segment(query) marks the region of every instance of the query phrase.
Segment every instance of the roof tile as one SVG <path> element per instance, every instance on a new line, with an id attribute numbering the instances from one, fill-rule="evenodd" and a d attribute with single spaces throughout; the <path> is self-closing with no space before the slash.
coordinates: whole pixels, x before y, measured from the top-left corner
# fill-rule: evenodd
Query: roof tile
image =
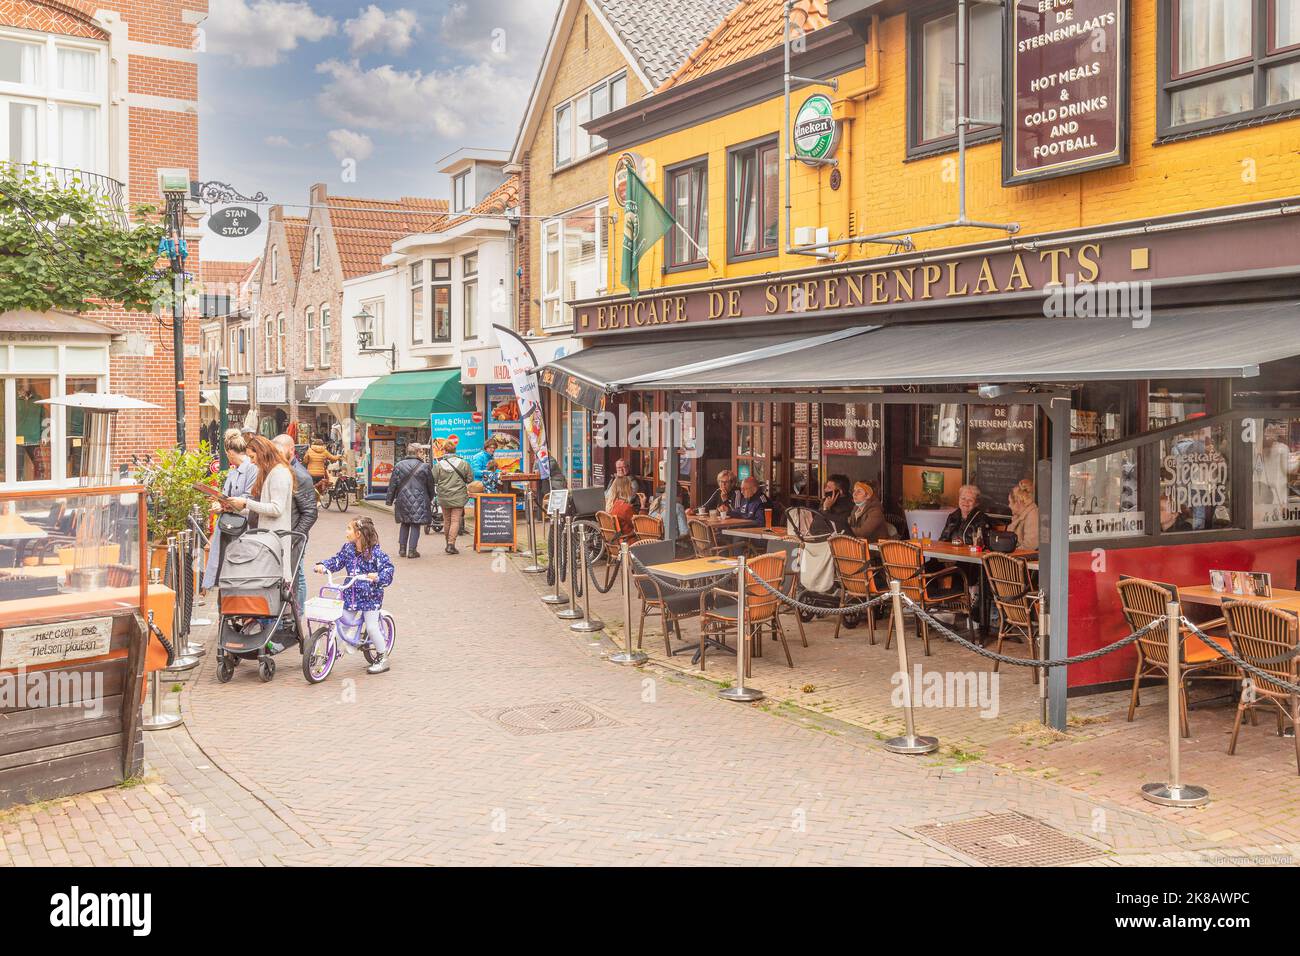
<path id="1" fill-rule="evenodd" d="M 784 40 L 784 0 L 741 0 L 734 8 L 685 60 L 677 70 L 660 86 L 659 90 L 683 84 L 729 65 L 745 60 L 781 44 Z M 831 25 L 825 0 L 798 0 L 794 8 L 793 23 L 798 26 L 802 17 L 802 30 L 811 32 Z"/>
<path id="2" fill-rule="evenodd" d="M 673 74 L 692 49 L 720 23 L 725 15 L 737 4 L 737 0 L 595 0 L 605 17 L 639 63 L 652 84 L 657 86 Z"/>
<path id="3" fill-rule="evenodd" d="M 376 200 L 329 196 L 326 201 L 344 277 L 351 278 L 383 270 L 382 260 L 389 253 L 394 242 L 406 235 L 433 231 L 441 227 L 448 210 L 448 201 L 414 197 L 403 197 L 398 200 Z"/>

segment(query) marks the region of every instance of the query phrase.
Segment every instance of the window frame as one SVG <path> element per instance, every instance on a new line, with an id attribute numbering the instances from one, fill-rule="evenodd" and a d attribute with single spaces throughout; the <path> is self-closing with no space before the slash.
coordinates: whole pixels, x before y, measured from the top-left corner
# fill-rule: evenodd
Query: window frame
<path id="1" fill-rule="evenodd" d="M 703 258 L 695 248 L 684 242 L 681 236 L 681 229 L 686 229 L 699 242 L 698 229 L 701 210 L 707 213 L 709 209 L 709 157 L 705 155 L 675 164 L 665 169 L 665 205 L 671 216 L 675 213 L 677 196 L 675 190 L 677 177 L 684 173 L 700 172 L 702 187 L 702 202 L 698 208 L 692 207 L 695 228 L 692 232 L 684 223 L 680 229 L 670 229 L 665 239 L 666 245 L 663 270 L 665 274 L 699 269 L 708 265 L 707 255 L 709 243 L 708 227 L 704 231 L 703 240 L 700 244 L 706 253 Z M 692 257 L 678 261 L 682 246 L 686 246 Z"/>
<path id="2" fill-rule="evenodd" d="M 479 277 L 478 260 L 480 254 L 476 251 L 464 255 L 461 260 L 462 272 L 461 280 L 462 286 L 461 300 L 462 326 L 462 340 L 475 342 L 478 338 L 478 299 Z"/>
<path id="3" fill-rule="evenodd" d="M 326 303 L 321 303 L 318 309 L 319 321 L 319 359 L 318 366 L 323 369 L 327 369 L 332 365 L 333 339 L 333 330 L 330 304 Z"/>
<path id="4" fill-rule="evenodd" d="M 453 312 L 451 292 L 453 283 L 450 258 L 435 258 L 427 260 L 430 264 L 427 286 L 429 325 L 429 339 L 427 344 L 439 346 L 454 342 L 453 325 Z M 447 289 L 447 328 L 445 337 L 438 337 L 436 325 L 436 291 L 443 288 Z M 439 265 L 446 266 L 446 278 L 438 278 Z"/>
<path id="5" fill-rule="evenodd" d="M 304 311 L 305 342 L 304 357 L 304 368 L 311 369 L 315 365 L 313 353 L 313 339 L 315 332 L 315 308 L 309 306 Z"/>
<path id="6" fill-rule="evenodd" d="M 427 307 L 426 278 L 425 260 L 418 260 L 409 264 L 408 269 L 408 276 L 409 284 L 407 301 L 411 327 L 411 346 L 421 346 L 425 344 L 423 337 L 422 321 Z M 418 291 L 420 295 L 420 314 L 416 315 L 415 304 L 415 296 Z"/>
<path id="7" fill-rule="evenodd" d="M 597 225 L 596 255 L 597 279 L 595 294 L 599 295 L 607 293 L 610 287 L 609 241 L 609 224 L 610 208 L 608 199 L 601 199 L 569 210 L 557 216 L 543 220 L 540 235 L 542 306 L 541 326 L 546 332 L 573 327 L 572 311 L 564 299 L 564 282 L 567 270 L 565 251 L 565 221 L 590 210 Z M 557 231 L 557 260 L 559 273 L 554 292 L 548 291 L 550 272 L 548 265 L 548 233 L 554 227 Z M 547 322 L 549 307 L 558 305 L 559 321 Z M 603 244 L 599 224 L 603 217 L 607 227 Z"/>
<path id="8" fill-rule="evenodd" d="M 775 134 L 770 134 L 727 148 L 726 161 L 727 192 L 726 196 L 727 218 L 727 262 L 742 262 L 779 256 L 781 245 L 781 174 L 780 138 Z M 762 245 L 763 223 L 759 224 L 759 248 L 752 252 L 739 251 L 735 195 L 735 161 L 739 154 L 750 152 L 755 154 L 755 168 L 758 188 L 757 207 L 761 218 L 764 205 L 764 195 L 762 191 L 762 155 L 770 149 L 776 153 L 777 171 L 776 243 L 770 247 Z"/>
<path id="9" fill-rule="evenodd" d="M 382 296 L 360 301 L 361 309 L 371 315 L 371 321 L 372 338 L 369 348 L 383 348 L 387 345 L 386 312 L 386 298 Z"/>
<path id="10" fill-rule="evenodd" d="M 263 366 L 263 371 L 267 373 L 274 371 L 274 355 L 275 351 L 274 342 L 274 333 L 275 325 L 270 313 L 264 317 L 265 334 L 264 332 L 265 344 L 265 352 Z"/>
<path id="11" fill-rule="evenodd" d="M 621 108 L 615 105 L 615 87 L 621 81 L 623 85 L 623 107 L 627 102 L 627 70 L 620 70 L 608 76 L 555 106 L 552 111 L 553 169 L 558 170 L 572 166 L 605 152 L 608 145 L 606 141 L 583 130 L 579 121 L 579 102 L 584 101 L 587 105 L 587 118 L 580 122 L 585 123 Z M 567 158 L 561 159 L 559 148 L 561 138 L 560 131 L 560 117 L 567 114 L 569 127 Z M 594 95 L 601 90 L 606 91 L 606 113 L 593 114 Z M 586 152 L 578 150 L 583 138 L 587 141 Z"/>
<path id="12" fill-rule="evenodd" d="M 1185 73 L 1177 73 L 1178 13 L 1184 0 L 1160 0 L 1157 10 L 1157 112 L 1156 145 L 1248 126 L 1256 126 L 1300 116 L 1300 96 L 1278 104 L 1266 104 L 1268 76 L 1271 70 L 1300 62 L 1300 43 L 1277 49 L 1272 47 L 1275 32 L 1277 0 L 1250 0 L 1252 17 L 1251 56 Z M 1174 96 L 1180 92 L 1244 76 L 1251 76 L 1254 107 L 1248 110 L 1177 125 L 1172 122 Z"/>
<path id="13" fill-rule="evenodd" d="M 0 39 L 39 48 L 41 60 L 38 71 L 39 79 L 34 85 L 17 81 L 0 81 L 0 106 L 6 114 L 8 102 L 22 102 L 36 107 L 36 145 L 34 162 L 61 168 L 78 168 L 90 173 L 121 177 L 110 146 L 109 88 L 110 84 L 110 54 L 107 42 L 53 33 L 35 33 L 15 27 L 1 26 Z M 61 155 L 59 117 L 62 107 L 89 108 L 95 110 L 95 122 L 92 166 L 80 167 L 70 163 Z M 89 92 L 62 88 L 58 81 L 58 53 L 61 48 L 94 55 L 95 90 Z M 8 123 L 6 118 L 0 133 L 8 155 Z"/>
<path id="14" fill-rule="evenodd" d="M 457 213 L 465 212 L 470 208 L 468 184 L 471 170 L 466 170 L 454 175 L 452 182 L 452 212 Z"/>
<path id="15" fill-rule="evenodd" d="M 923 139 L 922 123 L 924 114 L 922 101 L 924 62 L 922 55 L 925 23 L 951 15 L 956 16 L 957 8 L 956 0 L 942 0 L 910 12 L 907 21 L 907 128 L 906 155 L 907 160 L 929 157 L 958 149 L 959 130 L 955 125 L 953 133 L 928 140 Z M 971 126 L 967 132 L 966 141 L 968 147 L 1002 139 L 1003 126 L 1001 121 L 987 126 Z M 1002 47 L 997 57 L 1002 66 L 1002 75 L 997 86 L 1003 101 L 1000 113 L 1005 113 L 1006 104 L 1007 60 L 1006 40 L 1007 32 L 1007 16 L 1005 6 L 1002 13 L 1003 20 L 998 34 Z M 967 50 L 970 55 L 969 33 L 972 21 L 967 19 Z M 969 83 L 965 98 L 969 110 L 970 98 Z M 955 121 L 961 118 L 954 101 Z M 954 45 L 954 62 L 957 51 Z"/>
<path id="16" fill-rule="evenodd" d="M 313 265 L 313 271 L 319 271 L 321 267 L 321 238 L 319 226 L 313 229 L 313 243 L 312 247 Z"/>
<path id="17" fill-rule="evenodd" d="M 284 313 L 280 312 L 277 316 L 276 325 L 276 371 L 284 371 L 286 368 L 286 345 L 287 325 Z"/>
<path id="18" fill-rule="evenodd" d="M 279 277 L 278 246 L 273 245 L 271 249 L 270 260 L 271 283 L 274 284 L 278 283 Z"/>

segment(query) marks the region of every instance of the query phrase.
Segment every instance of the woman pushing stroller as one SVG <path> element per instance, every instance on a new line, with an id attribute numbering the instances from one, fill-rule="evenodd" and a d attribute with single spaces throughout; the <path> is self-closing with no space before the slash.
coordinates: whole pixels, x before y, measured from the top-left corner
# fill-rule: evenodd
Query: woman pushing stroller
<path id="1" fill-rule="evenodd" d="M 391 559 L 379 546 L 379 536 L 370 517 L 357 517 L 349 523 L 346 534 L 347 540 L 337 554 L 314 566 L 317 573 L 344 571 L 347 578 L 355 580 L 355 584 L 343 591 L 344 609 L 349 612 L 361 612 L 368 638 L 378 654 L 378 658 L 366 671 L 371 674 L 380 674 L 389 670 L 388 654 L 378 652 L 389 643 L 383 633 L 380 616 L 385 588 L 393 583 L 395 570 Z"/>

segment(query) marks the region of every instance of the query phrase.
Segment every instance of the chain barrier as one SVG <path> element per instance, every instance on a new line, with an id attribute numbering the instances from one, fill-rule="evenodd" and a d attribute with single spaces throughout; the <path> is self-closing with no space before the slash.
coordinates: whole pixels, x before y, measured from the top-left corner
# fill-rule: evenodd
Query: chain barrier
<path id="1" fill-rule="evenodd" d="M 588 551 L 587 576 L 592 587 L 600 594 L 607 594 L 612 590 L 617 580 L 618 575 L 609 576 L 608 584 L 602 584 L 599 580 L 594 565 L 600 558 L 606 558 L 610 563 L 614 563 L 618 560 L 610 551 L 598 527 L 594 540 L 594 546 L 589 544 Z M 589 541 L 593 540 L 589 535 Z"/>
<path id="2" fill-rule="evenodd" d="M 1235 664 L 1248 674 L 1283 688 L 1294 694 L 1300 694 L 1300 686 L 1288 682 L 1275 675 L 1263 670 L 1239 657 L 1230 650 L 1219 645 L 1214 638 L 1202 631 L 1197 625 L 1182 616 L 1181 623 L 1195 634 L 1206 644 L 1225 658 Z"/>
<path id="3" fill-rule="evenodd" d="M 651 577 L 667 596 L 680 595 L 700 595 L 707 592 L 719 589 L 720 585 L 717 579 L 699 587 L 685 587 L 672 583 L 658 575 L 654 574 L 652 570 L 638 559 L 634 553 L 630 557 L 634 573 Z M 718 571 L 719 576 L 734 573 L 729 570 Z"/>
<path id="4" fill-rule="evenodd" d="M 747 566 L 748 576 L 783 603 L 802 612 L 818 615 L 841 616 L 855 614 L 891 601 L 891 595 L 883 594 L 861 603 L 834 607 L 826 607 L 803 602 L 789 595 L 758 576 Z"/>
<path id="5" fill-rule="evenodd" d="M 1015 666 L 1045 668 L 1068 666 L 1091 661 L 1129 646 L 1150 633 L 1166 625 L 1168 618 L 1161 616 L 1118 641 L 1093 651 L 1061 659 L 1036 659 L 1010 656 L 991 651 L 959 635 L 940 622 L 904 594 L 901 599 L 921 619 L 945 637 L 985 658 Z"/>

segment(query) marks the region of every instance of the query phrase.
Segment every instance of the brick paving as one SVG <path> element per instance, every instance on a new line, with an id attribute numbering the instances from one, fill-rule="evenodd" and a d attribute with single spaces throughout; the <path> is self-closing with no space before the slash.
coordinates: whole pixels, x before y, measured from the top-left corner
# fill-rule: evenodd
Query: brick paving
<path id="1" fill-rule="evenodd" d="M 536 598 L 537 580 L 520 576 L 509 562 L 467 552 L 453 559 L 431 545 L 419 562 L 402 561 L 389 604 L 400 629 L 392 672 L 371 678 L 358 655 L 342 661 L 326 684 L 309 687 L 300 675 L 296 651 L 283 656 L 275 682 L 263 685 L 245 664 L 229 685 L 217 684 L 211 654 L 190 676 L 180 697 L 185 728 L 147 735 L 147 774 L 135 784 L 0 815 L 0 864 L 238 864 L 253 865 L 372 864 L 854 864 L 964 865 L 969 859 L 918 836 L 916 827 L 1017 810 L 1104 850 L 1091 865 L 1261 863 L 1297 848 L 1207 833 L 1196 812 L 1162 816 L 1102 792 L 1081 792 L 1040 774 L 1013 771 L 963 751 L 910 759 L 879 748 L 880 726 L 853 718 L 863 703 L 838 708 L 830 680 L 798 708 L 782 701 L 773 654 L 755 663 L 755 681 L 773 696 L 759 705 L 738 705 L 717 699 L 715 685 L 666 666 L 621 668 L 605 660 L 613 645 L 567 631 Z M 517 736 L 491 718 L 505 708 L 569 703 L 587 708 L 588 726 L 556 732 Z M 331 552 L 346 519 L 327 513 L 314 533 L 313 556 Z M 794 681 L 817 681 L 809 652 L 797 646 Z M 707 677 L 722 681 L 733 665 L 719 656 Z M 832 651 L 863 642 L 860 628 Z M 1238 823 L 1236 834 L 1264 832 Z M 846 659 L 845 687 L 855 673 Z M 809 632 L 814 647 L 830 642 Z"/>

